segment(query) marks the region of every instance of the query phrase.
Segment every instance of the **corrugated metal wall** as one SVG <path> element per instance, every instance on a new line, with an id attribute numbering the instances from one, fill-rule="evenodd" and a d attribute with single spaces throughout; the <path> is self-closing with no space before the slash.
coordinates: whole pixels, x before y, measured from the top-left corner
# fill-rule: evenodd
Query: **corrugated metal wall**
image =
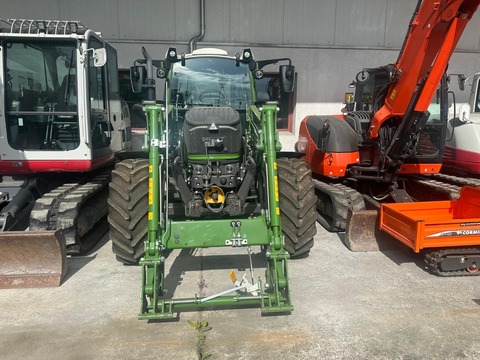
<path id="1" fill-rule="evenodd" d="M 308 114 L 330 114 L 340 112 L 345 92 L 352 91 L 347 86 L 362 67 L 375 67 L 395 62 L 416 4 L 417 0 L 206 0 L 206 35 L 197 47 L 220 47 L 232 54 L 240 51 L 244 47 L 251 47 L 257 59 L 290 57 L 295 65 L 298 77 L 294 115 L 294 134 L 298 131 L 300 120 Z M 188 41 L 200 31 L 200 0 L 0 0 L 1 17 L 14 18 L 79 20 L 102 35 L 118 50 L 120 68 L 128 68 L 137 59 L 141 57 L 140 47 L 144 45 L 154 58 L 162 58 L 169 46 L 176 46 L 180 52 L 188 52 Z M 480 10 L 468 25 L 450 62 L 449 71 L 453 73 L 463 73 L 470 77 L 480 69 Z M 297 135 L 283 132 L 281 136 L 284 149 L 292 150 Z M 456 92 L 458 102 L 468 101 L 468 91 Z"/>
<path id="2" fill-rule="evenodd" d="M 206 0 L 206 29 L 205 42 L 231 44 L 253 44 L 320 47 L 400 48 L 417 0 L 240 0 Z M 34 18 L 79 20 L 96 31 L 101 31 L 104 37 L 111 40 L 131 40 L 169 42 L 187 42 L 199 31 L 199 0 L 83 0 L 79 1 L 53 0 L 32 1 L 28 0 L 1 0 L 2 17 L 17 18 Z M 480 21 L 473 20 L 469 25 L 459 45 L 458 50 L 480 51 Z M 480 19 L 478 13 L 475 18 Z"/>

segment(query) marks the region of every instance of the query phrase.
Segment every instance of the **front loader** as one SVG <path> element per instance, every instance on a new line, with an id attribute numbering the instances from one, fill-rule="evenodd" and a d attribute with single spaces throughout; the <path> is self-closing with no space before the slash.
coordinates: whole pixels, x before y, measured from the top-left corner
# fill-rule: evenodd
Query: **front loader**
<path id="1" fill-rule="evenodd" d="M 292 312 L 293 308 L 291 299 L 287 263 L 289 257 L 309 254 L 316 231 L 315 193 L 311 172 L 302 160 L 295 158 L 277 158 L 277 153 L 281 148 L 276 127 L 277 102 L 256 103 L 255 80 L 262 77 L 264 66 L 287 62 L 279 67 L 283 93 L 293 91 L 294 68 L 288 59 L 255 61 L 249 48 L 234 57 L 219 49 L 201 49 L 186 55 L 178 55 L 176 49 L 170 47 L 164 60 L 155 60 L 142 48 L 144 59 L 137 60 L 131 69 L 132 89 L 137 92 L 147 87 L 148 100 L 143 101 L 148 125 L 145 141 L 145 158 L 123 160 L 115 168 L 110 186 L 109 205 L 110 236 L 117 259 L 126 264 L 139 262 L 142 269 L 142 303 L 139 319 L 171 319 L 174 313 L 184 310 L 218 307 L 260 306 L 263 314 Z M 217 247 L 235 248 L 250 255 L 252 246 L 261 246 L 267 260 L 265 280 L 254 278 L 250 262 L 251 277 L 240 280 L 231 272 L 233 288 L 210 296 L 175 299 L 165 297 L 165 263 L 171 250 Z M 155 101 L 155 75 L 165 81 L 164 101 Z"/>

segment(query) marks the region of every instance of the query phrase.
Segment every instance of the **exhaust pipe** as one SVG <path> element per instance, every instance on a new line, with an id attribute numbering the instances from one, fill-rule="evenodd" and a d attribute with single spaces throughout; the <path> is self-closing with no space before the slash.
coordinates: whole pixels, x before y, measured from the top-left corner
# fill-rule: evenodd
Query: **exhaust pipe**
<path id="1" fill-rule="evenodd" d="M 189 42 L 189 52 L 191 53 L 195 50 L 196 50 L 197 45 L 197 41 L 201 41 L 203 38 L 205 34 L 206 25 L 205 24 L 205 0 L 200 0 L 200 33 L 194 36 Z"/>

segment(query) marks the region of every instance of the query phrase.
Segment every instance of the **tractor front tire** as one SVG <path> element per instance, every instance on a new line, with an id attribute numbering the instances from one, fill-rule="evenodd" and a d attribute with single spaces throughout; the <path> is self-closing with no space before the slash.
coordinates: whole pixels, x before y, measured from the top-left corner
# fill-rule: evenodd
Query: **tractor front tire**
<path id="1" fill-rule="evenodd" d="M 116 256 L 117 260 L 126 265 L 130 265 L 137 264 L 139 260 L 144 254 L 144 242 L 147 238 L 148 220 L 148 160 L 144 159 L 127 159 L 116 164 L 115 168 L 112 172 L 112 177 L 109 186 L 109 195 L 108 199 L 109 211 L 108 220 L 110 228 L 109 235 L 112 242 L 112 249 Z"/>
<path id="2" fill-rule="evenodd" d="M 311 171 L 306 163 L 302 160 L 294 158 L 279 158 L 277 161 L 277 169 L 282 227 L 285 241 L 285 249 L 289 252 L 292 257 L 306 256 L 314 244 L 314 237 L 316 234 L 316 204 L 315 185 L 313 181 Z"/>

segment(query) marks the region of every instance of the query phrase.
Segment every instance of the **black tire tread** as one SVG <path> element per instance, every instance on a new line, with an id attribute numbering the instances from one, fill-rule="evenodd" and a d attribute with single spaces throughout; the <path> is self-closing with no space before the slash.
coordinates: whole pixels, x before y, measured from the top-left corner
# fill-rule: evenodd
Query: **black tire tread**
<path id="1" fill-rule="evenodd" d="M 316 234 L 316 204 L 315 185 L 312 179 L 312 174 L 308 166 L 303 160 L 294 158 L 279 158 L 277 161 L 277 169 L 282 226 L 285 240 L 285 249 L 289 252 L 292 257 L 296 257 L 307 254 L 314 244 L 314 237 Z"/>
<path id="2" fill-rule="evenodd" d="M 136 264 L 144 253 L 144 242 L 147 238 L 148 220 L 148 160 L 144 159 L 126 159 L 116 164 L 115 170 L 112 171 L 112 177 L 109 187 L 109 195 L 108 199 L 109 211 L 108 220 L 110 227 L 109 235 L 112 242 L 112 249 L 116 256 L 117 260 L 125 264 Z"/>

